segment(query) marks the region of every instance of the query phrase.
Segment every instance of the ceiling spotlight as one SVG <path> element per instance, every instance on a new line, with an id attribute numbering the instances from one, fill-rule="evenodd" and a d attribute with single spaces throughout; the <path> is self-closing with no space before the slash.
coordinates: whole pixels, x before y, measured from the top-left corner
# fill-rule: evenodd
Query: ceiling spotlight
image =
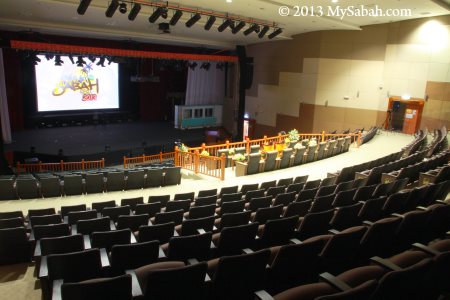
<path id="1" fill-rule="evenodd" d="M 56 55 L 55 58 L 55 66 L 62 66 L 63 62 L 64 63 L 61 58 L 60 55 Z"/>
<path id="2" fill-rule="evenodd" d="M 259 38 L 263 38 L 265 34 L 269 31 L 270 27 L 266 25 L 265 25 L 259 33 L 258 36 Z"/>
<path id="3" fill-rule="evenodd" d="M 96 59 L 96 57 L 92 55 L 89 55 L 88 58 L 92 63 L 94 63 Z"/>
<path id="4" fill-rule="evenodd" d="M 109 56 L 106 57 L 106 58 L 108 61 L 108 65 L 110 65 L 113 61 L 114 63 L 114 58 Z"/>
<path id="5" fill-rule="evenodd" d="M 78 56 L 77 62 L 76 63 L 78 67 L 83 67 L 84 63 L 85 64 L 87 63 L 83 60 L 82 56 Z"/>
<path id="6" fill-rule="evenodd" d="M 119 5 L 119 0 L 112 0 L 109 5 L 105 13 L 106 17 L 110 17 L 109 18 L 113 16 Z"/>
<path id="7" fill-rule="evenodd" d="M 189 63 L 188 62 L 188 66 L 191 70 L 195 70 L 195 68 L 196 68 L 198 64 L 194 61 L 195 62 Z"/>
<path id="8" fill-rule="evenodd" d="M 176 11 L 173 15 L 169 23 L 171 26 L 175 26 L 183 14 L 182 11 L 178 10 L 176 10 Z"/>
<path id="9" fill-rule="evenodd" d="M 68 55 L 70 56 L 68 56 L 72 64 L 75 64 L 73 56 L 70 54 Z"/>
<path id="10" fill-rule="evenodd" d="M 221 62 L 217 62 L 219 63 L 216 63 L 216 69 L 223 70 L 224 66 L 225 65 Z"/>
<path id="11" fill-rule="evenodd" d="M 128 16 L 128 19 L 131 21 L 135 20 L 135 19 L 140 11 L 141 9 L 141 5 L 138 3 L 134 3 L 134 5 L 132 7 Z"/>
<path id="12" fill-rule="evenodd" d="M 232 29 L 232 33 L 235 34 L 239 32 L 246 24 L 244 21 L 241 21 Z"/>
<path id="13" fill-rule="evenodd" d="M 125 14 L 127 11 L 127 7 L 126 3 L 122 2 L 121 4 L 120 2 L 119 8 L 119 12 L 123 14 Z"/>
<path id="14" fill-rule="evenodd" d="M 101 57 L 97 63 L 95 64 L 98 66 L 106 67 L 104 65 L 105 61 L 105 57 Z"/>
<path id="15" fill-rule="evenodd" d="M 47 61 L 53 59 L 54 58 L 54 54 L 48 53 L 46 54 L 45 55 L 45 56 L 47 60 Z"/>
<path id="16" fill-rule="evenodd" d="M 39 65 L 37 64 L 42 61 L 41 60 L 40 58 L 35 55 L 37 54 L 31 54 L 29 58 L 31 62 L 33 62 L 34 65 Z"/>
<path id="17" fill-rule="evenodd" d="M 221 32 L 222 32 L 233 23 L 231 19 L 225 19 L 223 23 L 218 27 L 218 31 Z"/>
<path id="18" fill-rule="evenodd" d="M 192 27 L 195 23 L 201 19 L 201 15 L 199 13 L 195 13 L 197 14 L 192 15 L 192 17 L 187 21 L 185 25 L 187 26 L 185 27 Z"/>
<path id="19" fill-rule="evenodd" d="M 279 28 L 278 29 L 271 33 L 268 37 L 270 39 L 272 39 L 278 35 L 282 33 L 282 29 L 280 28 Z"/>
<path id="20" fill-rule="evenodd" d="M 159 17 L 166 18 L 167 18 L 167 8 L 165 7 L 158 7 L 148 19 L 150 23 L 155 23 L 156 21 Z"/>
<path id="21" fill-rule="evenodd" d="M 259 32 L 260 29 L 259 26 L 260 25 L 254 24 L 253 25 L 249 27 L 249 28 L 244 31 L 244 35 L 246 35 L 246 36 L 252 33 L 253 32 Z"/>
<path id="22" fill-rule="evenodd" d="M 77 9 L 78 14 L 83 15 L 86 11 L 91 2 L 91 0 L 81 0 L 79 5 Z"/>
<path id="23" fill-rule="evenodd" d="M 203 62 L 200 68 L 201 69 L 209 70 L 210 67 L 210 63 L 208 62 Z"/>
<path id="24" fill-rule="evenodd" d="M 216 20 L 216 17 L 214 16 L 210 16 L 206 23 L 204 27 L 205 30 L 210 30 L 211 26 L 212 27 Z"/>

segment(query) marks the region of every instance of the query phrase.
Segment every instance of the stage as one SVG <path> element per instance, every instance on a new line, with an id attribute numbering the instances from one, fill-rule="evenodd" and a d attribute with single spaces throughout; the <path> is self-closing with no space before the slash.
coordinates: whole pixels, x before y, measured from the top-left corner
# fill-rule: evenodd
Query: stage
<path id="1" fill-rule="evenodd" d="M 158 153 L 162 150 L 167 152 L 172 151 L 174 142 L 179 139 L 188 146 L 198 146 L 205 140 L 204 129 L 195 129 L 183 130 L 175 129 L 172 122 L 129 122 L 93 125 L 30 129 L 12 132 L 13 142 L 5 145 L 5 151 L 14 151 L 14 161 L 32 157 L 36 157 L 44 162 L 59 161 L 61 158 L 68 161 L 78 161 L 82 159 L 93 160 L 105 158 L 107 165 L 121 164 L 123 155 L 134 155 L 151 154 Z M 30 153 L 31 146 L 35 148 L 35 154 Z M 62 158 L 58 153 L 60 148 L 63 152 Z"/>

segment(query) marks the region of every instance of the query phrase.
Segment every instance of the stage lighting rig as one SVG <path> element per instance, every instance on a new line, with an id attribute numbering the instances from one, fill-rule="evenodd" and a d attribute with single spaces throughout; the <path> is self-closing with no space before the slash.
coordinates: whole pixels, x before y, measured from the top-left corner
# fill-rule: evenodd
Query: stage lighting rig
<path id="1" fill-rule="evenodd" d="M 206 69 L 204 70 L 208 71 L 210 67 L 210 63 L 208 62 L 203 62 L 200 68 L 201 69 Z"/>
<path id="2" fill-rule="evenodd" d="M 75 64 L 73 56 L 70 54 L 68 56 L 72 64 Z"/>
<path id="3" fill-rule="evenodd" d="M 216 63 L 216 69 L 218 69 L 222 71 L 224 67 L 224 64 L 220 62 Z"/>
<path id="4" fill-rule="evenodd" d="M 119 4 L 119 11 L 120 13 L 125 14 L 127 11 L 127 4 L 124 2 L 123 2 Z"/>
<path id="5" fill-rule="evenodd" d="M 272 39 L 278 35 L 282 33 L 282 29 L 280 28 L 279 28 L 278 29 L 271 33 L 268 37 L 270 39 Z"/>
<path id="6" fill-rule="evenodd" d="M 214 16 L 210 16 L 207 21 L 204 27 L 205 30 L 210 30 L 211 26 L 212 27 L 216 20 L 216 17 Z"/>
<path id="7" fill-rule="evenodd" d="M 181 10 L 176 10 L 171 19 L 169 23 L 171 26 L 175 26 L 183 14 Z"/>
<path id="8" fill-rule="evenodd" d="M 137 3 L 133 3 L 135 4 L 133 5 L 128 16 L 128 19 L 131 21 L 135 20 L 135 19 L 140 11 L 141 9 L 141 4 Z"/>
<path id="9" fill-rule="evenodd" d="M 112 18 L 110 17 L 112 17 L 119 6 L 119 0 L 112 0 L 109 5 L 105 13 L 106 17 Z"/>
<path id="10" fill-rule="evenodd" d="M 105 57 L 101 57 L 97 63 L 95 64 L 98 66 L 105 67 L 104 62 L 105 64 Z"/>
<path id="11" fill-rule="evenodd" d="M 161 17 L 165 19 L 167 18 L 167 15 L 168 11 L 166 7 L 158 7 L 148 19 L 150 23 L 155 23 L 159 17 Z"/>
<path id="12" fill-rule="evenodd" d="M 218 27 L 218 31 L 221 32 L 223 32 L 227 27 L 231 26 L 233 22 L 232 20 L 227 18 L 228 19 L 225 19 L 223 23 Z"/>
<path id="13" fill-rule="evenodd" d="M 92 55 L 89 55 L 88 58 L 92 63 L 94 63 L 96 59 L 96 57 Z"/>
<path id="14" fill-rule="evenodd" d="M 188 66 L 191 70 L 195 70 L 195 68 L 196 68 L 198 64 L 194 61 L 195 62 L 189 63 L 188 62 Z"/>
<path id="15" fill-rule="evenodd" d="M 249 28 L 244 31 L 244 35 L 246 35 L 246 36 L 252 33 L 253 32 L 254 32 L 258 33 L 260 30 L 260 28 L 258 24 L 253 24 L 253 25 L 249 27 Z"/>
<path id="16" fill-rule="evenodd" d="M 246 22 L 242 21 L 241 21 L 232 29 L 232 33 L 235 34 L 239 32 L 246 24 Z"/>
<path id="17" fill-rule="evenodd" d="M 35 53 L 31 53 L 33 54 L 30 54 L 29 58 L 31 62 L 35 65 L 39 65 L 37 64 L 42 61 L 41 60 L 39 57 L 37 57 Z"/>
<path id="18" fill-rule="evenodd" d="M 195 13 L 186 23 L 186 27 L 190 28 L 191 27 L 198 21 L 201 19 L 201 15 L 199 13 Z"/>
<path id="19" fill-rule="evenodd" d="M 270 29 L 269 26 L 266 25 L 266 27 L 265 25 L 259 33 L 258 36 L 259 38 L 263 38 L 265 35 L 269 30 Z"/>
<path id="20" fill-rule="evenodd" d="M 50 53 L 46 53 L 45 56 L 47 60 L 47 61 L 53 59 L 54 58 L 54 54 Z"/>
<path id="21" fill-rule="evenodd" d="M 83 59 L 83 57 L 82 56 L 78 56 L 77 63 L 76 63 L 78 67 L 83 67 L 86 63 Z"/>
<path id="22" fill-rule="evenodd" d="M 55 58 L 55 66 L 63 66 L 61 65 L 65 62 L 63 62 L 60 55 L 56 55 Z"/>
<path id="23" fill-rule="evenodd" d="M 91 2 L 91 0 L 81 0 L 79 5 L 77 9 L 78 14 L 83 15 L 86 11 Z"/>

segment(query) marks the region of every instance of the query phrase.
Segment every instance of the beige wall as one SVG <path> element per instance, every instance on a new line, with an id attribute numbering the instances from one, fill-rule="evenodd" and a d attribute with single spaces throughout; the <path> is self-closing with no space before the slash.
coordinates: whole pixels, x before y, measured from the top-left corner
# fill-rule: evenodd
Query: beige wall
<path id="1" fill-rule="evenodd" d="M 246 111 L 257 120 L 257 135 L 296 128 L 302 131 L 343 130 L 381 125 L 385 119 L 388 96 L 408 94 L 413 97 L 424 98 L 428 95 L 423 114 L 422 127 L 426 126 L 431 129 L 443 125 L 450 126 L 450 16 L 430 18 L 362 27 L 362 31 L 326 31 L 301 34 L 288 41 L 262 43 L 248 46 L 246 55 L 254 57 L 255 65 L 252 89 L 247 91 L 246 104 Z M 423 35 L 431 20 L 439 23 L 432 33 L 439 32 L 439 38 L 427 40 L 430 35 Z"/>

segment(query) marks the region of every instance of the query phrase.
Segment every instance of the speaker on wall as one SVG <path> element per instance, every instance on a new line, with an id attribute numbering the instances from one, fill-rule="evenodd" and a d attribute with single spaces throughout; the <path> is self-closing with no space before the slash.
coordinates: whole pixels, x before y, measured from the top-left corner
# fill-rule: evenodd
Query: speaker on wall
<path id="1" fill-rule="evenodd" d="M 242 79 L 245 90 L 251 88 L 253 79 L 253 57 L 247 57 L 246 55 L 246 51 L 245 46 L 238 45 L 237 47 L 236 45 L 236 52 L 238 56 L 239 60 L 240 70 L 240 75 Z"/>

